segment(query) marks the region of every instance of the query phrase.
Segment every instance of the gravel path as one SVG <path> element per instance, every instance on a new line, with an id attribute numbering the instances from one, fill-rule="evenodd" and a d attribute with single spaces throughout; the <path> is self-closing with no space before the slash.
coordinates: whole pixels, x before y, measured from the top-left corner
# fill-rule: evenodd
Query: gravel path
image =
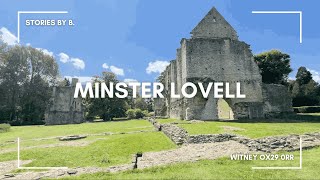
<path id="1" fill-rule="evenodd" d="M 233 154 L 234 153 L 245 153 L 249 151 L 248 147 L 244 145 L 234 141 L 225 142 L 202 144 L 193 144 L 185 145 L 177 149 L 157 152 L 150 152 L 144 153 L 142 157 L 138 159 L 137 165 L 138 169 L 141 169 L 155 166 L 172 164 L 176 163 L 185 162 L 191 162 L 203 159 L 215 159 Z M 76 168 L 64 170 L 53 170 L 38 172 L 26 172 L 15 174 L 7 174 L 7 176 L 0 176 L 0 179 L 29 179 L 52 178 L 57 178 L 69 176 L 77 176 L 82 174 L 102 172 L 116 172 L 129 170 L 133 169 L 133 164 L 126 164 L 117 166 L 105 168 L 96 167 Z M 12 169 L 10 170 L 14 170 L 16 166 Z"/>
<path id="2" fill-rule="evenodd" d="M 12 171 L 16 169 L 17 169 L 17 160 L 13 160 L 15 161 L 0 162 L 0 178 L 1 180 L 1 175 L 3 175 Z M 26 160 L 28 161 L 21 161 L 21 163 L 22 165 L 27 164 L 33 161 L 29 160 Z"/>
<path id="3" fill-rule="evenodd" d="M 38 172 L 34 172 L 32 171 L 14 174 L 8 174 L 0 176 L 0 179 L 6 179 L 4 180 L 15 179 L 25 179 L 27 180 L 32 179 L 51 178 L 59 178 L 63 177 L 72 176 L 90 173 L 105 172 L 112 172 L 110 173 L 133 169 L 133 168 L 132 164 L 127 164 L 123 165 L 105 168 L 96 167 L 76 168 L 72 169 L 60 170 L 53 170 Z"/>
<path id="4" fill-rule="evenodd" d="M 137 168 L 141 169 L 154 166 L 164 165 L 182 162 L 192 162 L 204 159 L 216 159 L 221 157 L 228 156 L 235 153 L 245 153 L 249 152 L 249 148 L 244 145 L 234 141 L 229 141 L 225 142 L 212 143 L 200 144 L 193 144 L 185 145 L 177 149 L 165 151 L 144 153 L 142 157 L 138 159 Z"/>

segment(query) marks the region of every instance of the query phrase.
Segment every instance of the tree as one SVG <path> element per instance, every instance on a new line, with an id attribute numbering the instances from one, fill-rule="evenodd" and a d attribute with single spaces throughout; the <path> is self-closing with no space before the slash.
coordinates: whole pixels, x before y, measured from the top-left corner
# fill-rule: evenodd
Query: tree
<path id="1" fill-rule="evenodd" d="M 270 84 L 285 84 L 287 80 L 288 76 L 288 74 L 293 71 L 292 70 L 290 66 L 290 56 L 277 50 L 270 50 L 272 51 L 265 52 L 254 56 L 254 60 L 258 65 L 259 66 L 262 77 L 262 81 L 265 83 Z"/>
<path id="2" fill-rule="evenodd" d="M 308 84 L 312 79 L 312 74 L 304 67 L 300 67 L 298 70 L 297 74 L 296 75 L 296 81 L 297 81 L 299 85 Z"/>
<path id="3" fill-rule="evenodd" d="M 0 107 L 0 117 L 10 122 L 14 121 L 25 124 L 33 124 L 38 123 L 43 119 L 46 105 L 51 95 L 51 86 L 55 84 L 58 73 L 58 66 L 55 59 L 52 57 L 47 55 L 40 50 L 30 47 L 18 46 L 8 47 L 1 51 L 2 56 L 0 60 L 0 86 L 3 92 L 3 99 L 4 103 Z"/>
<path id="4" fill-rule="evenodd" d="M 69 79 L 65 78 L 63 80 L 58 83 L 58 84 L 60 87 L 64 87 L 71 86 L 71 83 Z"/>
<path id="5" fill-rule="evenodd" d="M 289 89 L 291 92 L 293 100 L 293 106 L 311 106 L 319 104 L 319 100 L 320 90 L 319 84 L 312 79 L 312 74 L 304 67 L 300 67 L 296 75 L 296 80 L 289 83 Z"/>
<path id="6" fill-rule="evenodd" d="M 147 110 L 148 109 L 148 105 L 144 99 L 140 97 L 136 99 L 135 102 L 135 109 Z"/>
<path id="7" fill-rule="evenodd" d="M 111 120 L 116 117 L 125 117 L 127 109 L 129 109 L 128 100 L 129 102 L 128 98 L 123 98 L 123 99 L 115 97 L 115 91 L 114 93 L 114 97 L 112 98 L 107 97 L 103 98 L 87 98 L 86 101 L 88 112 L 88 117 L 93 117 L 98 116 L 104 120 L 105 121 Z M 119 82 L 115 74 L 111 72 L 103 72 L 102 76 L 100 77 L 98 76 L 94 78 L 94 84 L 99 83 L 97 84 L 105 83 L 108 88 L 109 87 L 109 83 L 112 82 L 115 84 Z"/>

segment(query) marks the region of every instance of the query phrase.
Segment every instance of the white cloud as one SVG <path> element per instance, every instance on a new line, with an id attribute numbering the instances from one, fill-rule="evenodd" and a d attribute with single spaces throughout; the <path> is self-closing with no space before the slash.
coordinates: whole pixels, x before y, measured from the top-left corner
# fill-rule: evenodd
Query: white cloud
<path id="1" fill-rule="evenodd" d="M 78 69 L 82 69 L 82 71 L 85 67 L 85 62 L 82 60 L 78 58 L 71 58 L 70 60 L 75 68 Z"/>
<path id="2" fill-rule="evenodd" d="M 124 79 L 123 82 L 127 83 L 134 82 L 139 82 L 135 79 Z"/>
<path id="3" fill-rule="evenodd" d="M 3 27 L 0 30 L 0 36 L 3 42 L 4 42 L 11 46 L 11 45 L 15 45 L 18 44 L 18 40 L 16 36 L 11 33 L 7 28 Z"/>
<path id="4" fill-rule="evenodd" d="M 148 74 L 155 73 L 159 73 L 163 72 L 170 63 L 166 61 L 163 61 L 157 60 L 153 62 L 151 62 L 149 63 L 147 69 L 146 67 L 146 71 Z"/>
<path id="5" fill-rule="evenodd" d="M 107 69 L 109 69 L 109 66 L 105 63 L 103 63 L 102 68 Z"/>
<path id="6" fill-rule="evenodd" d="M 110 68 L 111 72 L 112 72 L 117 75 L 122 76 L 124 76 L 124 70 L 115 66 L 110 66 Z"/>
<path id="7" fill-rule="evenodd" d="M 72 65 L 77 69 L 81 69 L 82 71 L 85 67 L 85 63 L 82 59 L 78 58 L 75 58 L 71 57 L 65 53 L 62 53 L 58 54 L 60 62 L 65 63 L 70 63 L 68 62 L 72 63 Z"/>
<path id="8" fill-rule="evenodd" d="M 46 55 L 53 57 L 54 55 L 54 53 L 46 49 L 40 48 L 36 48 L 36 49 L 41 51 Z"/>
<path id="9" fill-rule="evenodd" d="M 62 63 L 66 63 L 70 61 L 70 57 L 66 54 L 65 53 L 61 53 L 57 56 L 59 56 L 60 60 Z"/>
<path id="10" fill-rule="evenodd" d="M 307 70 L 311 72 L 314 82 L 315 81 L 319 83 L 320 83 L 320 76 L 319 72 L 315 70 L 307 69 Z"/>

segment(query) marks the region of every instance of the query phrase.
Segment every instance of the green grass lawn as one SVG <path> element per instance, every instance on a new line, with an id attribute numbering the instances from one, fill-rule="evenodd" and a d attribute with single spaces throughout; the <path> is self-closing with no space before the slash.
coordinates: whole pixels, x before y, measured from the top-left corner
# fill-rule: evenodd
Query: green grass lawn
<path id="1" fill-rule="evenodd" d="M 299 152 L 294 152 L 295 157 L 296 157 L 294 161 L 243 161 L 231 161 L 230 158 L 222 158 L 215 160 L 204 160 L 192 163 L 183 163 L 172 165 L 159 167 L 155 167 L 143 170 L 136 170 L 117 173 L 105 173 L 85 174 L 78 177 L 73 177 L 68 179 L 291 179 L 320 179 L 319 161 L 320 153 L 320 148 L 309 150 L 303 150 L 303 170 L 252 170 L 253 166 L 282 166 L 299 167 Z"/>
<path id="2" fill-rule="evenodd" d="M 107 132 L 111 132 L 115 133 L 120 132 L 126 132 L 142 130 L 153 130 L 153 126 L 148 122 L 144 120 L 131 120 L 129 121 L 100 122 L 94 123 L 87 123 L 71 125 L 45 126 L 15 126 L 11 127 L 9 132 L 1 133 L 0 136 L 0 144 L 6 141 L 14 140 L 18 137 L 24 140 L 30 139 L 41 138 L 45 138 L 52 137 L 69 135 L 90 134 L 95 134 Z"/>
<path id="3" fill-rule="evenodd" d="M 320 123 L 248 123 L 226 122 L 215 122 L 217 121 L 210 122 L 208 121 L 203 123 L 185 124 L 179 124 L 179 126 L 187 130 L 191 134 L 212 134 L 223 133 L 227 132 L 241 135 L 246 136 L 252 138 L 258 138 L 268 136 L 282 135 L 295 134 L 302 134 L 308 132 L 320 132 Z M 239 128 L 239 130 L 231 131 L 225 131 L 223 127 L 224 126 Z"/>
<path id="4" fill-rule="evenodd" d="M 158 119 L 157 121 L 162 124 L 167 123 L 178 123 L 178 127 L 179 126 L 187 130 L 190 135 L 203 134 L 212 134 L 227 133 L 231 133 L 246 136 L 252 138 L 258 138 L 262 137 L 280 135 L 297 134 L 301 134 L 309 132 L 320 132 L 320 121 L 316 122 L 284 122 L 279 123 L 273 122 L 243 122 L 231 121 L 227 122 L 211 121 L 205 121 L 202 123 L 191 123 L 190 121 L 186 121 L 174 119 Z M 235 128 L 237 130 L 225 130 L 229 128 L 224 128 L 224 126 Z"/>
<path id="5" fill-rule="evenodd" d="M 144 130 L 153 131 L 154 127 L 146 120 L 131 120 L 129 121 L 103 122 L 95 123 L 87 123 L 72 125 L 46 126 L 28 126 L 12 127 L 9 132 L 1 133 L 0 138 L 0 150 L 15 150 L 17 146 L 16 142 L 8 143 L 8 141 L 16 140 L 17 136 L 21 138 L 21 148 L 34 147 L 30 149 L 21 150 L 21 160 L 34 160 L 29 166 L 37 167 L 42 166 L 60 166 L 75 167 L 102 166 L 107 167 L 112 165 L 130 163 L 132 154 L 139 152 L 157 151 L 175 148 L 176 146 L 161 132 L 137 132 L 133 134 L 120 134 L 123 133 Z M 87 138 L 70 142 L 73 143 L 91 143 L 90 145 L 84 146 L 68 146 L 63 144 L 68 142 L 61 142 L 55 137 L 60 136 L 82 134 L 97 134 L 106 132 L 119 133 L 115 135 L 100 135 L 88 136 Z M 7 153 L 0 153 L 0 162 L 17 159 L 16 151 Z M 64 146 L 46 148 L 36 147 L 44 145 L 64 145 Z M 38 138 L 50 138 L 41 140 Z"/>
<path id="6" fill-rule="evenodd" d="M 139 152 L 157 151 L 175 148 L 176 146 L 164 135 L 160 132 L 144 132 L 146 133 L 127 134 L 123 134 L 108 136 L 100 136 L 96 137 L 101 139 L 87 146 L 81 147 L 65 147 L 43 148 L 37 148 L 21 151 L 21 160 L 32 160 L 34 161 L 26 166 L 39 167 L 55 167 L 59 166 L 74 167 L 95 167 L 99 166 L 103 167 L 107 167 L 112 165 L 130 163 L 132 154 Z M 16 152 L 0 154 L 0 161 L 16 160 Z"/>

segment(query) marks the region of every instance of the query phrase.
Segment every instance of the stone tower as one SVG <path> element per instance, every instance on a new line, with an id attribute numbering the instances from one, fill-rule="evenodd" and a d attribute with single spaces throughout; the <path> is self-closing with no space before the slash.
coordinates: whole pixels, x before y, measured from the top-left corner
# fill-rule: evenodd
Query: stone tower
<path id="1" fill-rule="evenodd" d="M 84 107 L 82 103 L 82 99 L 80 98 L 75 99 L 74 97 L 75 87 L 75 86 L 78 81 L 78 79 L 73 78 L 71 84 L 71 86 L 61 87 L 54 87 L 52 97 L 48 106 L 45 118 L 46 125 L 51 125 L 72 124 L 76 124 L 84 122 Z"/>
<path id="2" fill-rule="evenodd" d="M 259 118 L 264 117 L 270 114 L 291 111 L 291 99 L 285 87 L 279 85 L 263 85 L 258 66 L 255 62 L 249 45 L 244 42 L 238 40 L 237 32 L 234 29 L 214 7 L 209 12 L 191 32 L 191 39 L 181 39 L 181 47 L 177 49 L 176 60 L 172 60 L 170 64 L 166 69 L 164 73 L 164 80 L 166 92 L 165 99 L 155 99 L 155 115 L 166 116 L 189 120 L 195 119 L 206 120 L 218 119 L 218 100 L 213 97 L 212 91 L 207 99 L 203 98 L 200 91 L 196 97 L 190 99 L 186 98 L 176 99 L 171 98 L 170 93 L 171 82 L 176 83 L 176 93 L 181 94 L 181 88 L 184 83 L 189 82 L 195 83 L 200 82 L 205 84 L 209 82 L 229 82 L 231 86 L 230 91 L 235 93 L 236 89 L 236 83 L 240 81 L 242 94 L 246 94 L 246 99 L 225 99 L 232 110 L 235 119 L 244 118 Z M 276 86 L 280 96 L 281 102 L 270 101 L 269 92 Z"/>

